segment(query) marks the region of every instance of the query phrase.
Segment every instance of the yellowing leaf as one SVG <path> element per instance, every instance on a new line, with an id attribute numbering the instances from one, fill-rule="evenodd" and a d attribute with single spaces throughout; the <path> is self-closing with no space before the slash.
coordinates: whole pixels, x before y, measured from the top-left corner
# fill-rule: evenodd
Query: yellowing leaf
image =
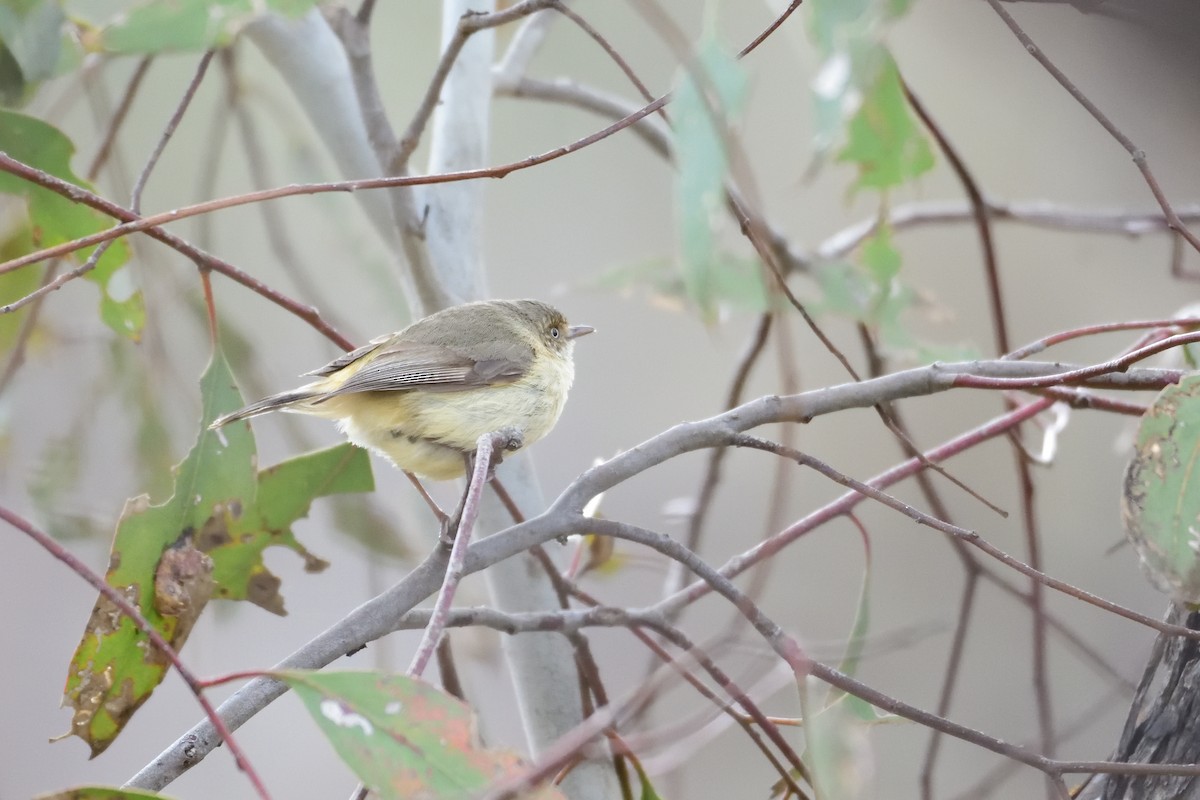
<path id="1" fill-rule="evenodd" d="M 467 705 L 424 681 L 397 674 L 365 672 L 314 672 L 288 671 L 274 674 L 295 691 L 330 742 L 373 795 L 385 800 L 466 800 L 480 796 L 494 783 L 520 775 L 526 767 L 511 751 L 484 749 L 478 739 L 474 715 Z M 521 795 L 524 800 L 563 800 L 563 796 L 551 786 Z"/>

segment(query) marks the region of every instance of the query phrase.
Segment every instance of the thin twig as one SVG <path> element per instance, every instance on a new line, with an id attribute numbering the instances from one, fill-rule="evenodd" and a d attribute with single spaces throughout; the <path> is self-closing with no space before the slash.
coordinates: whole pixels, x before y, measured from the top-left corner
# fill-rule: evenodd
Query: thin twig
<path id="1" fill-rule="evenodd" d="M 636 626 L 630 626 L 630 632 L 637 638 L 663 663 L 671 667 L 704 698 L 739 724 L 780 775 L 782 780 L 802 797 L 803 793 L 795 783 L 787 768 L 779 762 L 763 741 L 751 723 L 757 723 L 781 751 L 795 770 L 807 780 L 807 770 L 794 750 L 778 730 L 771 730 L 774 726 L 753 700 L 700 648 L 690 641 L 685 634 L 664 617 L 658 615 L 648 618 L 648 627 L 683 650 L 709 673 L 710 677 L 744 710 L 746 716 L 734 713 L 729 704 L 719 698 L 656 642 L 654 638 Z M 599 601 L 572 582 L 562 579 L 570 594 L 598 611 L 604 607 Z"/>
<path id="2" fill-rule="evenodd" d="M 442 585 L 437 598 L 432 616 L 406 674 L 415 677 L 421 676 L 440 639 L 459 584 L 463 576 L 466 553 L 470 543 L 483 489 L 493 465 L 493 455 L 499 449 L 515 449 L 519 448 L 520 435 L 509 431 L 481 435 L 477 441 L 474 457 L 474 466 L 465 495 Z M 515 437 L 517 447 L 512 446 Z"/>
<path id="3" fill-rule="evenodd" d="M 269 160 L 250 109 L 245 102 L 232 57 L 223 60 L 227 103 L 238 126 L 252 187 L 256 190 L 271 187 Z M 312 279 L 310 270 L 288 234 L 282 210 L 277 204 L 263 203 L 258 206 L 268 241 L 277 261 L 292 280 L 306 302 L 317 303 L 323 295 Z M 342 327 L 337 318 L 330 314 L 330 323 Z M 221 51 L 232 54 L 233 50 Z"/>
<path id="4" fill-rule="evenodd" d="M 768 38 L 800 7 L 802 0 L 791 0 L 788 6 L 775 18 L 771 24 L 741 50 L 738 55 L 741 58 L 746 56 L 756 49 Z"/>
<path id="5" fill-rule="evenodd" d="M 909 104 L 930 132 L 958 179 L 967 195 L 980 243 L 994 334 L 995 349 L 998 354 L 1009 353 L 1010 347 L 998 263 L 988 210 L 984 195 L 975 178 L 941 126 L 937 123 L 906 81 L 902 81 L 902 87 Z"/>
<path id="6" fill-rule="evenodd" d="M 426 87 L 424 95 L 407 127 L 399 139 L 396 150 L 389 160 L 387 165 L 391 174 L 400 175 L 407 173 L 408 162 L 437 106 L 445 82 L 466 41 L 476 32 L 508 23 L 549 7 L 558 0 L 522 0 L 504 9 L 492 13 L 466 15 L 460 19 L 456 31 L 444 47 L 437 67 L 433 76 Z"/>
<path id="7" fill-rule="evenodd" d="M 107 162 L 113 150 L 117 135 L 125 120 L 145 76 L 154 60 L 154 56 L 146 56 L 139 60 L 128 82 L 91 164 L 87 176 L 89 180 L 95 180 L 101 166 Z"/>
<path id="8" fill-rule="evenodd" d="M 1037 60 L 1048 73 L 1129 153 L 1159 205 L 1171 229 L 1186 239 L 1200 253 L 1200 240 L 1182 221 L 1172 206 L 1151 170 L 1146 153 L 1140 148 L 1100 110 L 1098 106 L 1065 75 L 1033 41 L 1003 6 L 999 0 L 986 0 L 989 4 L 1031 56 Z"/>
<path id="9" fill-rule="evenodd" d="M 0 264 L 0 274 L 40 261 L 86 248 L 104 241 L 144 231 L 180 250 L 177 238 L 156 230 L 159 226 L 187 218 L 229 208 L 288 197 L 315 194 L 450 183 L 487 178 L 501 179 L 514 172 L 530 168 L 569 155 L 603 140 L 649 116 L 668 103 L 670 96 L 663 96 L 628 116 L 572 143 L 537 155 L 491 167 L 420 176 L 396 176 L 310 184 L 298 184 L 206 201 L 139 218 L 124 209 L 78 187 L 47 175 L 0 152 L 0 170 L 53 190 L 77 202 L 81 202 L 125 222 L 107 230 L 24 255 Z M 227 275 L 226 269 L 214 269 Z"/>
<path id="10" fill-rule="evenodd" d="M 903 89 L 909 104 L 933 136 L 967 194 L 975 221 L 982 254 L 996 352 L 1002 354 L 1011 350 L 995 245 L 983 193 L 976 179 L 955 146 L 908 84 L 902 79 Z M 1030 585 L 1031 610 L 1033 622 L 1032 672 L 1042 749 L 1046 755 L 1052 756 L 1055 741 L 1047 658 L 1047 636 L 1043 586 L 1035 580 Z M 1013 451 L 1021 494 L 1022 517 L 1029 566 L 1041 570 L 1042 563 L 1034 497 L 1035 488 L 1031 472 L 1031 465 L 1018 446 Z"/>
<path id="11" fill-rule="evenodd" d="M 173 248 L 188 257 L 202 269 L 210 269 L 231 278 L 303 320 L 345 350 L 352 350 L 354 345 L 325 321 L 316 309 L 299 303 L 228 263 L 157 227 L 153 220 L 157 219 L 160 223 L 176 216 L 173 212 L 140 218 L 130 211 L 95 194 L 22 163 L 0 152 L 0 169 L 17 176 L 126 222 L 103 233 L 75 241 L 76 247 L 61 248 L 61 252 L 44 253 L 41 257 L 21 257 L 0 265 L 0 274 L 46 258 L 55 257 L 124 235 L 111 233 L 125 227 L 127 233 L 139 230 Z M 19 301 L 0 307 L 0 313 L 10 313 L 33 299 L 34 295 L 28 295 Z M 50 282 L 48 290 L 59 289 L 66 281 L 62 279 Z"/>
<path id="12" fill-rule="evenodd" d="M 685 545 L 691 550 L 698 551 L 705 521 L 713 501 L 720 478 L 721 466 L 728 452 L 728 448 L 715 448 L 709 453 L 699 492 L 688 520 L 688 528 L 684 538 Z M 765 350 L 774 315 L 767 311 L 761 315 L 737 363 L 726 396 L 724 408 L 728 410 L 740 405 L 751 370 Z M 664 588 L 664 594 L 672 594 L 680 588 L 683 575 L 681 571 L 672 569 L 668 573 Z"/>
<path id="13" fill-rule="evenodd" d="M 955 379 L 955 385 L 964 388 L 991 389 L 1032 389 L 1074 384 L 1102 374 L 1118 373 L 1134 364 L 1160 352 L 1200 341 L 1200 331 L 1172 335 L 1135 349 L 1111 360 L 1076 369 L 1065 370 L 1051 379 L 1045 377 L 1023 378 L 1008 378 L 962 375 Z"/>
<path id="14" fill-rule="evenodd" d="M 956 537 L 976 547 L 1007 566 L 1047 586 L 1084 602 L 1160 631 L 1172 627 L 1172 633 L 1189 636 L 1192 632 L 1184 626 L 1167 626 L 1157 620 L 1102 598 L 1064 581 L 1056 579 L 1005 553 L 982 538 L 978 533 L 938 519 L 915 508 L 883 492 L 871 485 L 857 480 L 835 470 L 823 462 L 797 450 L 747 434 L 738 434 L 731 439 L 737 445 L 763 450 L 787 457 L 802 465 L 813 469 L 830 479 L 907 516 L 919 523 Z"/>
<path id="15" fill-rule="evenodd" d="M 396 147 L 396 136 L 387 115 L 375 75 L 373 54 L 371 50 L 370 17 L 375 3 L 364 3 L 357 14 L 352 14 L 348 7 L 334 6 L 325 9 L 326 19 L 341 43 L 349 64 L 354 90 L 370 147 L 382 170 Z"/>
<path id="16" fill-rule="evenodd" d="M 207 717 L 227 744 L 239 768 L 245 773 L 259 796 L 265 800 L 270 800 L 265 786 L 216 710 L 204 695 L 201 682 L 182 661 L 175 650 L 158 631 L 127 598 L 51 537 L 8 508 L 0 506 L 0 518 L 29 537 L 49 554 L 63 563 L 77 575 L 82 578 L 110 602 L 142 632 L 162 655 L 169 660 L 196 698 Z"/>
<path id="17" fill-rule="evenodd" d="M 560 0 L 553 0 L 550 7 L 569 19 L 587 35 L 592 38 L 618 67 L 630 82 L 637 90 L 643 101 L 650 102 L 655 98 L 627 61 L 603 35 L 583 17 Z M 666 112 L 659 112 L 665 117 Z"/>

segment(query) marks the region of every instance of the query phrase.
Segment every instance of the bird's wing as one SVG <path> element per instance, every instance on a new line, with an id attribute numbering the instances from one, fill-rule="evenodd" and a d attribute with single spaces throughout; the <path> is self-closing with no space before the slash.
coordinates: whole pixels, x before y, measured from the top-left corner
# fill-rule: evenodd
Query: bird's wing
<path id="1" fill-rule="evenodd" d="M 525 373 L 532 359 L 532 350 L 518 345 L 501 349 L 489 348 L 488 358 L 477 359 L 466 356 L 451 348 L 431 344 L 394 341 L 385 345 L 376 353 L 370 354 L 363 365 L 335 389 L 323 395 L 322 399 L 352 393 L 372 391 L 402 391 L 416 389 L 427 391 L 460 391 L 489 385 L 516 381 Z"/>
<path id="2" fill-rule="evenodd" d="M 312 376 L 323 377 L 337 372 L 377 349 L 382 345 L 391 340 L 396 334 L 384 335 L 371 340 L 369 343 L 342 355 L 320 368 L 303 374 L 302 377 Z"/>

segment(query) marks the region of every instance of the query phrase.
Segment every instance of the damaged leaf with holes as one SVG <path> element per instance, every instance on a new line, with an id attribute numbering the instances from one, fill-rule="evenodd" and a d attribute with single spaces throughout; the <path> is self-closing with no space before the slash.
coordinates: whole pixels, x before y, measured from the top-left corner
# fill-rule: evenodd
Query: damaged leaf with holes
<path id="1" fill-rule="evenodd" d="M 1200 420 L 1200 376 L 1193 375 L 1162 391 L 1142 418 L 1135 444 L 1135 453 L 1126 470 L 1122 498 L 1122 514 L 1126 536 L 1139 554 L 1145 573 L 1156 587 L 1181 603 L 1200 604 Z"/>
<path id="2" fill-rule="evenodd" d="M 318 672 L 288 671 L 273 674 L 293 689 L 330 742 L 374 798 L 385 800 L 466 800 L 479 797 L 496 784 L 522 775 L 529 767 L 510 751 L 484 748 L 479 741 L 475 715 L 466 704 L 422 680 L 396 674 L 367 672 Z M 522 800 L 564 800 L 558 789 L 548 786 L 520 793 Z"/>
<path id="3" fill-rule="evenodd" d="M 289 525 L 306 514 L 313 498 L 336 493 L 371 491 L 373 484 L 367 453 L 347 444 L 310 454 L 258 472 L 253 438 L 247 424 L 232 425 L 215 433 L 207 427 L 219 414 L 242 406 L 225 359 L 218 353 L 200 382 L 203 407 L 200 439 L 176 470 L 173 495 L 158 505 L 145 496 L 129 499 L 118 523 L 106 578 L 177 651 L 182 646 L 210 597 L 248 600 L 276 614 L 285 613 L 278 579 L 265 568 L 261 553 L 269 546 L 284 546 L 300 554 L 310 571 L 322 569 L 326 563 L 309 553 L 295 538 Z M 85 739 L 96 756 L 105 749 L 164 677 L 170 663 L 112 602 L 100 595 L 69 668 L 64 702 L 75 710 L 70 733 Z"/>

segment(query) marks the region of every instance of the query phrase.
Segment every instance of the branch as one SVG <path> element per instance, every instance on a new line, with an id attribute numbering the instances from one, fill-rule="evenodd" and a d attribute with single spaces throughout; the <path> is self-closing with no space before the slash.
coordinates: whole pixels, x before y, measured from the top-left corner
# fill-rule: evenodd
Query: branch
<path id="1" fill-rule="evenodd" d="M 10 173 L 102 212 L 116 219 L 127 220 L 122 225 L 68 244 L 78 245 L 48 249 L 59 251 L 46 255 L 46 250 L 0 264 L 0 274 L 49 257 L 53 257 L 117 238 L 114 232 L 124 228 L 126 232 L 138 230 L 184 254 L 202 269 L 210 269 L 231 278 L 303 320 L 327 338 L 347 350 L 353 349 L 354 345 L 324 320 L 317 310 L 292 299 L 249 275 L 231 264 L 220 259 L 159 228 L 159 224 L 173 217 L 171 211 L 150 217 L 140 217 L 132 212 L 93 193 L 24 164 L 0 151 L 0 170 Z M 0 307 L 0 314 L 14 310 L 15 303 Z"/>
<path id="2" fill-rule="evenodd" d="M 1200 239 L 1184 223 L 1172 206 L 1150 168 L 1145 151 L 1140 148 L 1100 110 L 1098 106 L 1067 77 L 1031 39 L 998 0 L 986 0 L 989 4 L 1031 56 L 1037 60 L 1048 73 L 1129 153 L 1163 212 L 1170 228 L 1184 238 L 1196 250 L 1200 253 Z"/>
<path id="3" fill-rule="evenodd" d="M 499 449 L 518 450 L 523 436 L 519 431 L 485 434 L 479 438 L 474 455 L 475 462 L 469 480 L 458 522 L 453 532 L 454 538 L 448 559 L 445 576 L 431 617 L 406 675 L 421 676 L 444 631 L 456 591 L 462 578 L 466 551 L 470 543 L 479 509 L 483 488 L 494 465 L 494 454 Z"/>
<path id="4" fill-rule="evenodd" d="M 568 532 L 568 521 L 578 516 L 580 529 L 598 521 L 580 516 L 589 498 L 685 452 L 729 444 L 735 435 L 767 423 L 808 421 L 818 416 L 853 408 L 868 408 L 882 402 L 950 390 L 958 374 L 999 375 L 1064 373 L 1071 367 L 1050 363 L 994 361 L 930 366 L 868 380 L 785 397 L 771 396 L 756 399 L 715 417 L 679 425 L 581 474 L 543 514 L 476 542 L 468 551 L 464 574 L 473 574 Z M 436 591 L 447 566 L 444 552 L 434 553 L 393 588 L 366 603 L 281 662 L 276 668 L 320 668 L 391 631 L 405 613 Z M 195 764 L 220 742 L 207 720 L 194 727 L 131 780 L 129 786 L 158 790 Z M 864 497 L 852 491 L 778 535 L 723 565 L 718 574 L 730 578 L 802 535 L 804 531 L 851 508 Z M 233 731 L 286 691 L 284 684 L 268 679 L 255 679 L 239 690 L 217 710 Z M 925 454 L 934 462 L 1011 428 L 1034 412 L 1022 408 Z M 1179 380 L 1182 371 L 1143 368 L 1091 379 L 1110 388 L 1155 389 Z M 882 489 L 920 469 L 920 461 L 913 458 L 868 482 Z M 701 582 L 685 589 L 654 607 L 663 611 L 706 594 L 708 584 Z M 1200 639 L 1200 634 L 1170 629 L 1174 633 Z M 1169 630 L 1156 620 L 1148 620 L 1156 630 Z"/>
<path id="5" fill-rule="evenodd" d="M 204 694 L 201 682 L 182 661 L 176 651 L 130 600 L 47 534 L 22 517 L 4 507 L 0 507 L 0 519 L 24 533 L 46 551 L 85 580 L 137 627 L 172 665 L 187 685 L 206 714 L 206 723 L 219 730 L 229 743 L 231 752 L 239 768 L 246 774 L 260 797 L 269 800 L 269 794 L 257 773 L 213 707 Z"/>

